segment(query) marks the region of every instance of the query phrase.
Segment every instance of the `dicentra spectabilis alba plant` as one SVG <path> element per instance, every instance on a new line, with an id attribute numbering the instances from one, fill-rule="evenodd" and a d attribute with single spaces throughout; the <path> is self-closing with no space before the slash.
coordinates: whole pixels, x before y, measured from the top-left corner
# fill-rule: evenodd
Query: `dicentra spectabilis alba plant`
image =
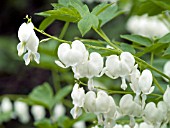
<path id="1" fill-rule="evenodd" d="M 46 114 L 44 107 L 43 107 L 39 105 L 35 105 L 31 107 L 31 112 L 33 116 L 35 121 L 36 121 L 40 120 L 44 118 Z"/>
<path id="2" fill-rule="evenodd" d="M 40 54 L 36 51 L 38 51 L 39 40 L 34 31 L 34 26 L 32 22 L 30 21 L 27 23 L 23 23 L 19 28 L 18 33 L 18 37 L 20 41 L 20 42 L 17 46 L 18 54 L 19 56 L 23 55 L 26 51 L 28 51 L 23 57 L 24 61 L 25 59 L 25 64 L 27 65 L 29 64 L 31 60 L 35 60 L 38 64 L 40 60 Z"/>
<path id="3" fill-rule="evenodd" d="M 170 31 L 158 18 L 149 19 L 153 12 L 149 11 L 149 15 L 144 15 L 140 17 L 133 17 L 128 20 L 127 25 L 128 30 L 133 33 L 138 35 L 121 35 L 120 37 L 128 41 L 127 43 L 116 41 L 114 37 L 112 41 L 102 29 L 101 27 L 119 15 L 124 14 L 122 4 L 120 7 L 121 0 L 117 4 L 116 0 L 106 0 L 90 10 L 87 5 L 78 0 L 59 0 L 57 4 L 51 4 L 55 9 L 39 13 L 37 15 L 48 17 L 40 26 L 43 30 L 36 28 L 27 16 L 28 22 L 21 25 L 18 32 L 18 35 L 20 42 L 17 47 L 19 57 L 27 51 L 27 52 L 24 56 L 25 64 L 28 65 L 33 58 L 39 64 L 40 55 L 38 52 L 39 40 L 34 31 L 35 30 L 46 36 L 50 39 L 55 39 L 57 44 L 55 48 L 58 59 L 52 61 L 57 64 L 49 68 L 61 68 L 70 68 L 74 75 L 75 82 L 71 94 L 71 98 L 73 107 L 69 109 L 73 119 L 80 121 L 86 112 L 87 116 L 90 113 L 96 115 L 96 119 L 91 120 L 92 124 L 95 128 L 99 127 L 108 128 L 158 128 L 167 127 L 170 122 L 170 90 L 168 85 L 167 89 L 163 88 L 162 79 L 163 78 L 168 82 L 170 79 L 168 62 L 165 65 L 163 71 L 156 68 L 154 67 L 156 62 L 155 60 L 162 56 L 169 57 L 170 53 L 169 48 L 165 48 L 170 44 L 170 34 L 164 35 Z M 55 127 L 55 122 L 58 122 L 57 126 L 61 124 L 61 120 L 65 118 L 66 109 L 60 104 L 64 100 L 65 90 L 58 93 L 62 96 L 55 95 L 54 96 L 50 86 L 43 86 L 45 89 L 44 94 L 40 96 L 39 103 L 37 100 L 38 93 L 34 93 L 24 101 L 30 103 L 31 105 L 37 102 L 49 111 L 50 117 L 48 124 L 50 121 L 52 127 Z M 44 30 L 54 19 L 61 20 L 66 22 L 60 34 L 59 38 L 48 34 Z M 68 27 L 70 22 L 76 23 L 83 37 L 84 38 L 77 37 L 68 41 L 64 36 Z M 103 39 L 87 39 L 83 36 L 92 29 Z M 36 121 L 42 119 L 44 116 L 43 112 L 39 115 L 33 115 Z M 96 79 L 103 83 L 103 87 L 99 87 L 96 82 L 92 81 Z M 43 109 L 32 107 L 32 112 L 35 113 Z M 18 106 L 21 110 L 26 111 L 21 105 Z M 163 22 L 170 21 L 168 16 Z M 50 21 L 48 25 L 44 25 L 48 20 Z M 63 102 L 70 107 L 69 102 Z M 87 2 L 92 3 L 93 1 L 88 0 Z M 143 4 L 143 1 L 136 1 Z M 137 4 L 132 4 L 129 6 L 134 6 Z M 45 99 L 43 103 L 41 97 Z M 119 94 L 120 98 L 115 97 Z M 157 7 L 160 4 L 156 2 Z M 159 31 L 156 30 L 161 26 Z M 54 89 L 59 88 L 61 87 L 54 87 Z M 140 14 L 143 10 L 136 14 Z M 163 18 L 167 16 L 167 14 L 164 17 L 161 12 Z M 104 79 L 108 79 L 108 83 Z M 32 102 L 28 102 L 29 98 Z M 124 121 L 128 116 L 128 120 Z M 57 79 L 60 79 L 61 74 Z M 93 3 L 99 3 L 99 1 L 95 2 Z M 107 83 L 112 84 L 108 86 Z M 39 89 L 43 92 L 42 88 Z M 47 95 L 47 97 L 42 96 Z"/>
<path id="4" fill-rule="evenodd" d="M 109 56 L 106 61 L 106 67 L 104 69 L 105 74 L 110 77 L 110 78 L 115 79 L 119 77 L 121 77 L 122 81 L 121 87 L 124 91 L 127 87 L 126 81 L 126 77 L 130 75 L 132 71 L 133 67 L 134 69 L 135 60 L 132 54 L 128 52 L 122 52 L 120 56 L 114 55 Z"/>
<path id="5" fill-rule="evenodd" d="M 14 104 L 14 111 L 16 116 L 19 120 L 20 122 L 24 123 L 28 123 L 30 121 L 29 108 L 29 107 L 26 103 L 18 101 L 15 101 Z"/>

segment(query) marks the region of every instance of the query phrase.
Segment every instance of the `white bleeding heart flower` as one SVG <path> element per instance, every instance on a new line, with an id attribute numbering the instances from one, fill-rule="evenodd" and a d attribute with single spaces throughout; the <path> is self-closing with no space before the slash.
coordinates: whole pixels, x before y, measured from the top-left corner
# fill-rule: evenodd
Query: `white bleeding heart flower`
<path id="1" fill-rule="evenodd" d="M 153 86 L 151 87 L 153 81 L 152 72 L 151 74 L 150 70 L 145 69 L 145 71 L 144 69 L 140 77 L 139 78 L 139 82 L 138 82 L 140 89 L 142 92 L 142 93 L 147 95 L 148 94 L 152 93 L 155 87 Z"/>
<path id="2" fill-rule="evenodd" d="M 84 109 L 88 112 L 99 114 L 100 113 L 105 113 L 109 112 L 109 105 L 110 99 L 107 93 L 103 91 L 96 92 L 98 93 L 96 95 L 96 93 L 92 91 L 88 91 L 86 94 L 85 98 Z"/>
<path id="3" fill-rule="evenodd" d="M 18 55 L 21 56 L 25 51 L 26 53 L 26 44 L 30 37 L 30 36 L 33 31 L 34 26 L 31 21 L 30 23 L 26 24 L 28 23 L 23 23 L 19 28 L 18 33 L 18 37 L 20 41 L 21 42 L 17 45 Z"/>
<path id="4" fill-rule="evenodd" d="M 164 74 L 165 74 L 170 77 L 170 61 L 167 61 L 164 66 L 163 69 Z M 169 82 L 169 80 L 168 79 L 163 77 L 165 81 Z"/>
<path id="5" fill-rule="evenodd" d="M 31 112 L 33 116 L 35 121 L 38 121 L 44 118 L 46 114 L 45 109 L 45 108 L 39 105 L 34 105 L 33 107 L 32 105 Z"/>
<path id="6" fill-rule="evenodd" d="M 88 86 L 89 90 L 93 90 L 94 86 L 93 88 L 93 79 L 91 78 L 100 76 L 101 71 L 102 73 L 103 65 L 103 58 L 100 54 L 96 52 L 92 52 L 89 56 L 89 59 L 85 61 L 82 63 L 80 63 L 76 66 L 72 68 L 74 73 L 74 77 L 77 79 L 85 77 L 89 79 L 88 84 Z"/>
<path id="7" fill-rule="evenodd" d="M 155 127 L 153 128 L 160 128 L 160 126 L 166 115 L 163 114 L 165 114 L 165 110 L 163 110 L 165 107 L 165 103 L 161 101 L 160 101 L 157 106 L 157 108 L 155 104 L 156 103 L 151 102 L 147 104 L 146 105 L 145 110 L 144 108 L 144 113 L 143 117 L 145 121 L 146 122 L 151 124 Z"/>
<path id="8" fill-rule="evenodd" d="M 1 102 L 1 111 L 4 113 L 12 112 L 13 106 L 12 108 L 12 103 L 9 98 L 5 97 L 4 97 Z"/>
<path id="9" fill-rule="evenodd" d="M 103 120 L 103 115 L 101 114 L 106 113 L 106 114 L 110 111 L 108 110 L 113 111 L 111 110 L 110 109 L 110 99 L 108 95 L 108 94 L 103 91 L 96 92 L 98 93 L 96 95 L 96 93 L 92 91 L 88 91 L 86 94 L 85 99 L 84 108 L 86 112 L 95 113 L 97 116 L 98 120 L 98 124 L 102 125 L 104 123 Z M 108 116 L 110 116 L 109 114 Z"/>
<path id="10" fill-rule="evenodd" d="M 53 111 L 53 117 L 54 121 L 57 121 L 61 116 L 65 115 L 66 111 L 66 109 L 64 105 L 60 103 L 61 104 L 56 104 Z"/>
<path id="11" fill-rule="evenodd" d="M 133 69 L 131 74 L 130 75 L 130 82 L 131 80 L 130 86 L 134 93 L 138 94 L 138 96 L 141 92 L 141 91 L 139 87 L 139 83 L 138 85 L 140 75 L 140 71 L 137 69 L 138 65 L 135 65 Z"/>
<path id="12" fill-rule="evenodd" d="M 72 108 L 71 113 L 74 119 L 80 116 L 82 113 L 81 107 L 85 106 L 84 105 L 85 99 L 85 92 L 83 88 L 81 87 L 80 89 L 78 84 L 75 84 L 73 88 L 73 90 L 71 94 L 71 96 L 73 100 L 74 107 Z"/>
<path id="13" fill-rule="evenodd" d="M 132 54 L 128 52 L 122 52 L 120 56 L 120 57 L 116 55 L 112 55 L 107 58 L 106 63 L 106 67 L 104 69 L 105 74 L 110 77 L 110 78 L 115 79 L 119 77 L 121 77 L 122 81 L 121 88 L 125 90 L 127 87 L 126 80 L 125 80 L 127 76 L 129 76 L 132 71 L 133 67 L 134 69 L 135 60 Z"/>
<path id="14" fill-rule="evenodd" d="M 65 43 L 63 43 L 59 46 L 58 51 L 58 56 L 60 60 L 61 61 L 56 60 L 55 63 L 59 66 L 63 68 L 67 68 L 71 66 L 75 66 L 80 63 L 81 63 L 85 60 L 87 59 L 88 55 L 88 51 L 87 51 L 85 46 L 81 41 L 77 40 L 76 40 L 72 42 L 71 47 L 69 44 Z"/>
<path id="15" fill-rule="evenodd" d="M 38 52 L 39 40 L 35 33 L 33 29 L 34 29 L 34 24 L 33 26 L 32 22 L 28 22 L 30 23 L 23 23 L 20 27 L 18 31 L 18 37 L 20 41 L 21 42 L 17 45 L 18 55 L 20 56 L 28 50 L 28 53 L 25 54 L 23 58 L 24 58 L 25 62 L 26 66 L 27 65 L 31 62 L 30 61 L 34 59 L 39 65 L 40 56 Z"/>
<path id="16" fill-rule="evenodd" d="M 29 110 L 28 105 L 26 103 L 18 101 L 15 101 L 14 104 L 14 110 L 16 115 L 19 119 L 20 122 L 24 123 L 28 123 L 30 119 Z"/>
<path id="17" fill-rule="evenodd" d="M 121 98 L 119 105 L 120 107 L 120 111 L 121 111 L 123 115 L 127 115 L 140 116 L 142 110 L 140 105 L 135 102 L 134 103 L 133 96 L 129 94 L 127 94 L 125 95 Z"/>
<path id="18" fill-rule="evenodd" d="M 117 115 L 116 111 L 117 113 L 116 106 L 114 99 L 110 96 L 109 95 L 109 100 L 110 100 L 108 104 L 109 104 L 109 111 L 108 112 L 103 114 L 104 120 L 104 124 L 105 128 L 113 128 L 114 125 L 115 127 L 116 122 L 115 124 L 115 120 Z"/>
<path id="19" fill-rule="evenodd" d="M 142 108 L 144 108 L 145 104 L 145 100 L 147 99 L 147 95 L 152 93 L 154 90 L 155 86 L 152 86 L 153 79 L 151 71 L 147 69 L 143 70 L 143 71 L 139 78 L 138 84 L 140 89 L 142 93 Z"/>

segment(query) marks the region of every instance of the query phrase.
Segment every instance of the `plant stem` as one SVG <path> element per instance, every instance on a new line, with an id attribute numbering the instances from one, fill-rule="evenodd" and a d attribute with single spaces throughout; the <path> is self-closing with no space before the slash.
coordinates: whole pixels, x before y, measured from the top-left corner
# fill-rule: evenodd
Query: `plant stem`
<path id="1" fill-rule="evenodd" d="M 155 84 L 161 92 L 162 93 L 164 93 L 164 90 L 163 89 L 158 82 L 154 76 L 153 79 L 153 80 Z"/>
<path id="2" fill-rule="evenodd" d="M 63 39 L 64 36 L 68 28 L 70 23 L 68 22 L 66 22 L 59 36 L 59 39 Z"/>
<path id="3" fill-rule="evenodd" d="M 143 64 L 144 65 L 146 65 L 144 66 L 150 68 L 150 69 L 155 71 L 156 72 L 169 80 L 170 80 L 170 77 L 160 71 L 146 62 L 143 60 L 135 56 L 134 56 L 137 62 L 139 62 Z"/>
<path id="4" fill-rule="evenodd" d="M 103 31 L 101 29 L 97 29 L 93 27 L 93 28 L 96 32 L 97 33 L 111 46 L 116 49 L 122 51 L 122 50 L 117 47 L 117 46 L 113 44 Z"/>
<path id="5" fill-rule="evenodd" d="M 157 69 L 143 60 L 135 56 L 134 57 L 137 62 L 137 63 L 141 63 L 142 65 L 146 65 L 144 66 L 156 72 L 169 80 L 170 80 L 170 76 L 169 78 L 168 76 Z M 116 49 L 113 51 L 120 54 L 122 51 L 121 49 L 120 49 L 112 43 L 108 37 L 104 34 L 103 34 L 104 32 L 100 30 L 100 31 L 94 28 L 93 28 L 107 43 Z M 71 43 L 71 41 L 61 40 L 63 39 L 58 39 L 57 37 L 53 36 L 50 35 L 41 30 L 38 29 L 34 27 L 35 30 L 43 34 L 44 35 L 45 35 L 51 38 L 60 42 L 70 43 L 69 44 Z M 93 48 L 97 48 L 99 47 L 95 46 L 88 45 L 89 47 Z"/>
<path id="6" fill-rule="evenodd" d="M 109 93 L 107 94 L 130 94 L 135 95 L 135 93 L 130 91 L 115 91 L 106 89 L 99 87 L 95 86 L 96 89 L 100 89 L 105 91 Z M 82 85 L 87 86 L 87 84 L 82 82 L 83 81 L 78 80 L 74 81 L 77 82 L 77 83 Z M 154 93 L 152 93 L 148 95 L 159 97 L 162 97 L 162 95 Z"/>
<path id="7" fill-rule="evenodd" d="M 1 96 L 0 95 L 0 99 L 1 101 L 4 97 L 8 97 L 10 100 L 14 101 L 20 98 L 26 98 L 27 96 L 28 95 L 24 95 L 14 94 L 5 94 Z"/>
<path id="8" fill-rule="evenodd" d="M 154 67 L 143 60 L 135 56 L 134 55 L 135 60 L 139 63 L 143 64 L 144 65 L 152 70 L 154 70 L 156 72 L 169 80 L 170 80 L 170 77 L 160 71 Z M 94 28 L 93 28 L 107 43 L 113 47 L 121 52 L 122 52 L 122 50 L 118 48 L 118 47 L 114 45 L 106 35 L 100 28 L 99 30 Z M 161 89 L 160 91 L 162 91 Z"/>
<path id="9" fill-rule="evenodd" d="M 34 27 L 34 29 L 38 32 L 42 34 L 55 40 L 59 42 L 65 43 L 69 43 L 70 45 L 71 41 L 68 41 L 60 39 L 54 36 L 50 36 L 52 35 L 46 33 L 42 30 L 37 29 L 39 28 Z"/>

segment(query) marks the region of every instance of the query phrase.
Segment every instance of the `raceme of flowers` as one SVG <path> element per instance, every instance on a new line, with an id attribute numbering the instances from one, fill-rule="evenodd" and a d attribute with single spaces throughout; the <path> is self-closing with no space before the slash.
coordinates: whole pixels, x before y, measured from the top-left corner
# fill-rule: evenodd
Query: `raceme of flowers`
<path id="1" fill-rule="evenodd" d="M 156 104 L 152 102 L 146 103 L 147 95 L 151 94 L 154 90 L 154 86 L 152 86 L 153 79 L 152 74 L 150 70 L 146 69 L 141 72 L 138 69 L 138 65 L 134 63 L 136 62 L 132 54 L 128 52 L 123 52 L 119 55 L 111 55 L 106 58 L 105 67 L 104 64 L 104 59 L 99 53 L 95 52 L 89 53 L 85 46 L 81 41 L 74 40 L 71 45 L 66 43 L 61 44 L 58 49 L 58 54 L 59 60 L 56 60 L 55 63 L 62 68 L 66 68 L 71 67 L 74 74 L 75 79 L 88 78 L 88 82 L 87 83 L 89 91 L 85 92 L 83 87 L 76 83 L 73 88 L 71 95 L 73 102 L 74 107 L 71 109 L 71 113 L 74 119 L 78 118 L 82 113 L 84 111 L 88 113 L 94 113 L 97 117 L 98 121 L 98 125 L 102 125 L 106 128 L 118 127 L 115 121 L 125 116 L 129 116 L 130 122 L 128 126 L 131 127 L 140 127 L 145 126 L 149 128 L 151 127 L 158 128 L 162 126 L 166 126 L 170 120 L 170 108 L 170 94 L 170 89 L 167 85 L 167 89 L 163 97 L 163 101 L 161 101 Z M 100 77 L 104 74 L 113 79 L 121 78 L 122 82 L 120 86 L 124 91 L 128 87 L 129 82 L 129 86 L 136 95 L 134 97 L 130 94 L 124 95 L 120 100 L 119 105 L 116 105 L 113 97 L 109 96 L 105 91 L 101 90 L 96 90 L 93 83 L 93 77 Z M 136 126 L 135 118 L 140 117 L 145 121 L 141 124 Z"/>
<path id="2" fill-rule="evenodd" d="M 132 34 L 136 34 L 144 36 L 151 38 L 155 36 L 160 37 L 161 37 L 167 34 L 168 32 L 169 34 L 169 30 L 167 26 L 160 20 L 158 16 L 154 16 L 150 17 L 148 15 L 136 16 L 138 15 L 130 17 L 128 21 L 126 26 L 128 31 L 132 33 Z"/>
<path id="3" fill-rule="evenodd" d="M 170 94 L 170 89 L 167 85 L 167 90 L 163 96 L 163 100 L 156 104 L 152 102 L 146 104 L 147 95 L 151 94 L 154 90 L 154 86 L 152 86 L 153 79 L 152 74 L 150 70 L 146 69 L 140 72 L 134 58 L 132 54 L 128 52 L 123 52 L 119 55 L 111 55 L 107 57 L 105 63 L 103 57 L 99 53 L 95 52 L 89 53 L 84 44 L 80 40 L 76 40 L 71 43 L 73 44 L 62 43 L 58 48 L 58 56 L 59 60 L 56 60 L 55 63 L 62 68 L 66 68 L 71 67 L 74 74 L 74 78 L 78 80 L 82 78 L 87 78 L 88 80 L 87 84 L 89 91 L 85 92 L 84 88 L 76 83 L 73 88 L 71 95 L 73 102 L 74 107 L 71 109 L 71 113 L 74 119 L 79 117 L 82 113 L 84 111 L 88 113 L 94 113 L 97 117 L 99 125 L 102 125 L 106 128 L 112 128 L 117 125 L 115 121 L 125 116 L 129 116 L 130 121 L 129 126 L 134 128 L 135 124 L 135 117 L 142 117 L 145 123 L 154 127 L 155 128 L 160 128 L 162 125 L 165 126 L 170 122 Z M 34 31 L 32 22 L 27 23 L 23 23 L 19 28 L 18 35 L 20 42 L 17 47 L 19 57 L 27 51 L 27 52 L 24 56 L 25 64 L 28 65 L 33 58 L 38 64 L 40 57 L 38 50 L 39 40 Z M 129 86 L 135 94 L 134 98 L 131 94 L 124 95 L 120 100 L 119 105 L 116 105 L 113 97 L 109 96 L 105 91 L 101 90 L 96 90 L 93 81 L 94 77 L 100 77 L 104 74 L 112 79 L 116 79 L 121 78 L 122 83 L 120 86 L 124 91 Z M 43 108 L 39 107 L 33 107 L 31 111 L 34 113 L 36 111 L 42 111 Z M 3 107 L 7 105 L 8 101 L 1 101 L 6 103 L 2 107 L 2 111 L 8 111 L 9 108 Z M 27 111 L 25 106 L 17 102 L 15 106 L 18 106 L 25 109 L 22 111 Z M 35 117 L 35 120 L 38 120 L 45 115 L 42 112 L 39 116 Z M 21 120 L 25 120 L 25 123 L 29 118 L 25 119 L 21 116 Z M 22 116 L 21 115 L 16 108 L 16 114 Z M 165 74 L 169 74 L 168 72 Z M 149 112 L 152 111 L 152 113 Z"/>

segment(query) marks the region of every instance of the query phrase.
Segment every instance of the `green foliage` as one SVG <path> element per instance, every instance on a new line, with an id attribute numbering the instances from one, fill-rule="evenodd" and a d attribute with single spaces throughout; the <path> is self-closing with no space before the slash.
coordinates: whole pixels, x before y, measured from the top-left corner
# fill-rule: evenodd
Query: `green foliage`
<path id="1" fill-rule="evenodd" d="M 23 99 L 19 99 L 24 102 L 25 102 L 30 105 L 41 105 L 50 110 L 53 108 L 56 103 L 61 102 L 64 98 L 66 96 L 69 94 L 72 88 L 71 86 L 67 86 L 64 88 L 60 90 L 59 91 L 54 97 L 54 94 L 51 87 L 48 83 L 44 83 L 43 85 L 40 85 L 35 88 L 34 89 L 28 96 L 28 98 Z"/>
<path id="2" fill-rule="evenodd" d="M 65 97 L 71 92 L 72 88 L 72 86 L 67 86 L 65 87 L 60 90 L 59 90 L 55 96 L 55 102 L 58 103 L 56 102 L 61 102 L 63 99 Z"/>
<path id="3" fill-rule="evenodd" d="M 117 14 L 118 6 L 116 5 L 104 3 L 102 3 L 100 4 L 93 9 L 92 12 L 94 14 L 97 16 L 98 16 L 100 23 L 100 27 L 101 27 L 105 24 L 111 20 L 115 17 L 116 17 L 118 13 Z"/>
<path id="4" fill-rule="evenodd" d="M 58 128 L 57 124 L 52 124 L 50 119 L 46 119 L 47 118 L 44 119 L 36 122 L 33 124 L 37 127 L 35 128 Z"/>
<path id="5" fill-rule="evenodd" d="M 121 43 L 120 46 L 123 51 L 126 51 L 131 53 L 134 54 L 136 53 L 135 49 L 130 45 L 125 43 Z"/>
<path id="6" fill-rule="evenodd" d="M 142 2 L 138 0 L 139 1 L 134 2 L 137 4 L 134 5 L 133 14 L 142 15 L 147 13 L 149 16 L 153 16 L 161 13 L 166 10 L 169 10 L 170 8 L 170 1 L 168 0 L 150 0 L 142 1 Z"/>
<path id="7" fill-rule="evenodd" d="M 44 19 L 41 23 L 39 27 L 40 30 L 45 30 L 48 26 L 54 22 L 55 18 L 53 17 L 48 17 Z"/>
<path id="8" fill-rule="evenodd" d="M 92 27 L 97 28 L 99 24 L 99 22 L 97 16 L 94 15 L 90 13 L 88 14 L 86 14 L 78 23 L 78 27 L 83 37 Z"/>
<path id="9" fill-rule="evenodd" d="M 169 59 L 170 57 L 170 45 L 165 51 L 163 55 L 165 57 Z"/>
<path id="10" fill-rule="evenodd" d="M 47 17 L 51 17 L 51 18 L 63 21 L 71 22 L 75 22 L 79 21 L 80 17 L 79 12 L 78 14 L 77 10 L 72 7 L 64 7 L 64 6 L 57 9 L 56 7 L 56 10 L 51 10 L 43 12 L 37 13 L 35 14 L 37 15 Z M 51 23 L 51 20 L 50 21 Z"/>
<path id="11" fill-rule="evenodd" d="M 2 124 L 4 122 L 9 122 L 7 121 L 11 120 L 12 116 L 12 112 L 8 112 L 4 113 L 0 113 L 0 124 Z"/>
<path id="12" fill-rule="evenodd" d="M 158 43 L 170 43 L 170 33 L 167 34 L 158 40 Z"/>
<path id="13" fill-rule="evenodd" d="M 53 97 L 53 92 L 49 84 L 47 83 L 42 84 L 44 85 L 40 85 L 35 88 L 28 96 L 28 98 L 20 100 L 27 103 L 31 105 L 38 104 L 36 105 L 41 105 L 48 109 L 51 109 L 52 108 L 54 104 Z"/>
<path id="14" fill-rule="evenodd" d="M 134 43 L 139 44 L 137 45 L 147 46 L 151 46 L 152 44 L 152 42 L 149 38 L 138 35 L 121 35 L 121 38 L 131 41 Z"/>

